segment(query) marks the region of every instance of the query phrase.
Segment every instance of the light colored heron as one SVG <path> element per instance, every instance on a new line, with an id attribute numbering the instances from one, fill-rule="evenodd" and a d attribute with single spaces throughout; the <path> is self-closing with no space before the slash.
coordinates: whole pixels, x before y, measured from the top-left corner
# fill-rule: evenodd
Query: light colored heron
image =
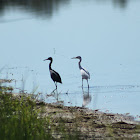
<path id="1" fill-rule="evenodd" d="M 81 67 L 81 63 L 82 59 L 81 56 L 76 56 L 78 57 L 74 57 L 71 59 L 79 59 L 79 63 L 77 64 L 79 64 L 79 68 L 81 73 L 82 79 L 82 89 L 83 87 L 83 79 L 86 79 L 87 80 L 88 88 L 89 88 L 88 78 L 89 80 L 90 78 L 90 73 L 85 69 Z"/>
<path id="2" fill-rule="evenodd" d="M 59 73 L 58 73 L 51 68 L 51 65 L 53 61 L 52 57 L 50 57 L 46 59 L 43 61 L 50 60 L 49 68 L 50 74 L 51 77 L 55 84 L 56 88 L 55 90 L 57 90 L 57 82 L 62 83 L 61 77 L 60 77 Z"/>

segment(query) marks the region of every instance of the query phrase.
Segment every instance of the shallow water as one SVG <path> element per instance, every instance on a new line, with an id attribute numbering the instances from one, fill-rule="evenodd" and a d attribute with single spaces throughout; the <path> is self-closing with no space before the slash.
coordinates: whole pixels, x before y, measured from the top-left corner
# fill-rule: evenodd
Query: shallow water
<path id="1" fill-rule="evenodd" d="M 140 98 L 140 80 L 139 76 L 140 68 L 140 57 L 139 53 L 140 39 L 139 41 L 140 31 L 140 15 L 140 1 L 136 0 L 76 0 L 56 0 L 54 1 L 44 0 L 40 2 L 36 1 L 20 1 L 15 0 L 11 2 L 7 0 L 6 2 L 2 2 L 0 8 L 0 30 L 1 50 L 0 60 L 2 69 L 0 78 L 13 79 L 17 80 L 10 85 L 17 87 L 17 90 L 26 90 L 28 93 L 34 91 L 43 93 L 43 97 L 51 93 L 55 87 L 50 77 L 48 68 L 49 62 L 44 62 L 43 60 L 51 55 L 54 59 L 52 66 L 53 69 L 60 73 L 63 84 L 58 84 L 59 97 L 49 97 L 45 100 L 48 102 L 56 102 L 56 98 L 65 105 L 80 106 L 84 106 L 93 109 L 98 109 L 105 112 L 122 113 L 129 113 L 132 115 L 140 115 L 140 103 L 138 99 Z M 78 55 L 82 55 L 82 66 L 86 68 L 90 72 L 91 78 L 89 81 L 90 87 L 88 92 L 86 80 L 84 83 L 84 95 L 81 86 L 81 78 L 78 66 L 78 61 L 70 58 Z"/>

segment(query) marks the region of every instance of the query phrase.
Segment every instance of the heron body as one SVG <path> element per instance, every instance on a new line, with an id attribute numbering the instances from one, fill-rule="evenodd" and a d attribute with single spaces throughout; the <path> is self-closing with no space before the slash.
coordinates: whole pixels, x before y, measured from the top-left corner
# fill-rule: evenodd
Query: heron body
<path id="1" fill-rule="evenodd" d="M 80 70 L 82 78 L 83 79 L 87 79 L 85 80 L 90 79 L 90 75 L 88 71 L 83 68 L 80 69 Z"/>
<path id="2" fill-rule="evenodd" d="M 57 82 L 62 83 L 60 75 L 55 71 L 51 69 L 50 72 L 51 77 L 54 82 Z"/>
<path id="3" fill-rule="evenodd" d="M 81 63 L 82 59 L 81 56 L 76 56 L 78 57 L 74 57 L 71 59 L 79 59 L 79 63 L 78 63 L 81 74 L 82 78 L 82 88 L 83 86 L 83 79 L 86 79 L 87 81 L 87 83 L 89 88 L 88 79 L 90 79 L 90 74 L 86 69 L 82 68 Z"/>
<path id="4" fill-rule="evenodd" d="M 54 70 L 51 68 L 51 65 L 53 61 L 52 57 L 48 57 L 50 58 L 43 60 L 45 61 L 46 60 L 50 60 L 49 68 L 50 74 L 51 77 L 55 84 L 57 90 L 57 82 L 62 83 L 61 77 L 60 77 L 59 73 L 58 73 Z"/>

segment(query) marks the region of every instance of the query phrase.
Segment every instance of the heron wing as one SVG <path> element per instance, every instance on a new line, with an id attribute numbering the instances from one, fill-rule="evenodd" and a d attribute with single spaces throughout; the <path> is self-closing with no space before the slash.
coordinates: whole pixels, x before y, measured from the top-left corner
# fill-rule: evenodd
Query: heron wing
<path id="1" fill-rule="evenodd" d="M 57 82 L 62 83 L 61 77 L 60 77 L 59 73 L 55 72 L 57 71 L 51 70 L 50 69 L 50 74 L 52 79 L 53 79 L 54 82 Z"/>
<path id="2" fill-rule="evenodd" d="M 81 69 L 87 74 L 89 79 L 90 79 L 90 73 L 84 68 Z"/>

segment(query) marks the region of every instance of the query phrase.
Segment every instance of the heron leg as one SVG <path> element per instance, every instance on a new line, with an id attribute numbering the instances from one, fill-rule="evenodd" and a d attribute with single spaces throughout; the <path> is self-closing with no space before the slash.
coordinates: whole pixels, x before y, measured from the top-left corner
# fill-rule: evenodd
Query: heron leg
<path id="1" fill-rule="evenodd" d="M 89 89 L 89 85 L 88 80 L 87 78 L 88 89 Z"/>
<path id="2" fill-rule="evenodd" d="M 83 88 L 83 77 L 82 79 L 82 90 Z"/>
<path id="3" fill-rule="evenodd" d="M 51 93 L 54 93 L 57 89 L 57 83 L 55 81 L 54 83 L 56 87 Z"/>
<path id="4" fill-rule="evenodd" d="M 57 82 L 55 82 L 56 89 L 57 91 Z"/>

